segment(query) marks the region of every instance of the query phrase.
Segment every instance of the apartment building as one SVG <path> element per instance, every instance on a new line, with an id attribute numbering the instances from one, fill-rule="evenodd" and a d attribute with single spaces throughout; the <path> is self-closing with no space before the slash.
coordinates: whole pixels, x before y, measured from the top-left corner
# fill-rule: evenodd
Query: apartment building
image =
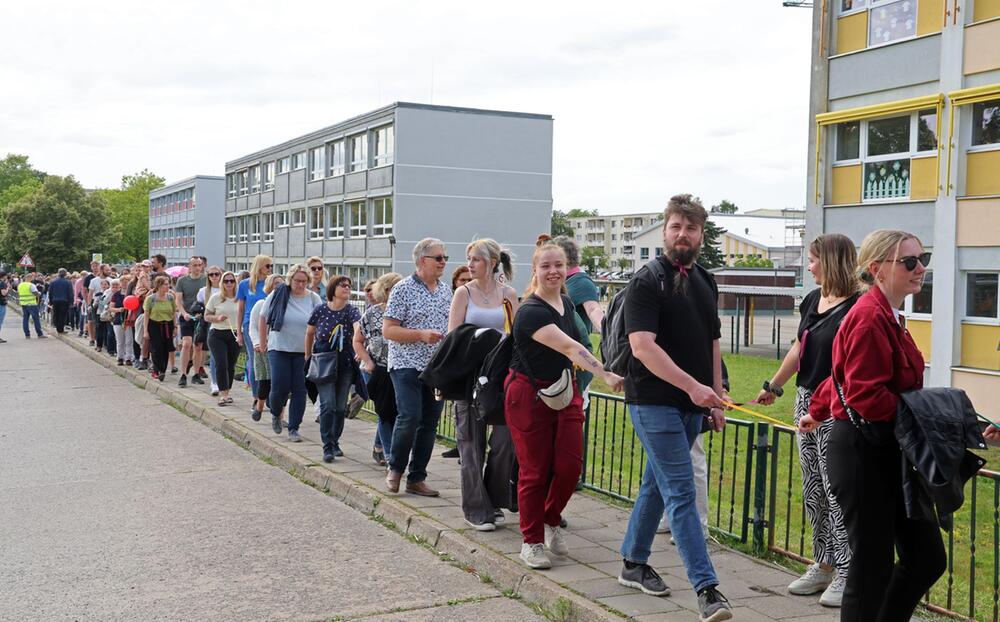
<path id="1" fill-rule="evenodd" d="M 615 215 L 580 217 L 569 218 L 570 226 L 573 230 L 575 239 L 581 248 L 590 247 L 602 248 L 608 259 L 608 266 L 613 269 L 620 269 L 626 261 L 625 270 L 633 270 L 637 265 L 638 257 L 634 237 L 655 221 L 662 219 L 662 211 L 655 212 Z"/>
<path id="2" fill-rule="evenodd" d="M 149 251 L 151 255 L 162 254 L 166 257 L 168 266 L 186 264 L 192 255 L 206 256 L 210 264 L 224 264 L 224 226 L 223 217 L 225 190 L 225 178 L 218 176 L 197 175 L 165 186 L 149 193 Z"/>
<path id="3" fill-rule="evenodd" d="M 838 0 L 814 4 L 806 239 L 827 231 L 845 233 L 859 244 L 866 234 L 877 228 L 905 229 L 918 235 L 933 256 L 923 292 L 905 301 L 907 327 L 926 357 L 928 385 L 962 387 L 984 415 L 1000 418 L 1000 315 L 997 281 L 1000 270 L 1000 0 Z"/>
<path id="4" fill-rule="evenodd" d="M 515 287 L 523 287 L 530 276 L 530 260 L 537 234 L 551 229 L 552 116 L 544 115 L 398 102 L 230 161 L 225 166 L 225 259 L 228 269 L 247 269 L 257 253 L 271 255 L 277 273 L 313 255 L 323 258 L 330 272 L 348 274 L 359 288 L 365 280 L 393 270 L 407 275 L 413 271 L 412 246 L 425 236 L 443 239 L 451 259 L 449 270 L 465 260 L 465 246 L 476 237 L 493 237 L 512 250 L 517 258 Z"/>

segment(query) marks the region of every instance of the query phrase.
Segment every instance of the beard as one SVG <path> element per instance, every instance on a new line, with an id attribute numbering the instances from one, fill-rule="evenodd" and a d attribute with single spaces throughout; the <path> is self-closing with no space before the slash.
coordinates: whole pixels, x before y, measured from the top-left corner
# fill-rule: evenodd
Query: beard
<path id="1" fill-rule="evenodd" d="M 699 255 L 701 248 L 700 244 L 697 246 L 690 246 L 685 249 L 680 249 L 675 246 L 672 246 L 666 249 L 666 257 L 672 262 L 676 262 L 686 266 L 692 263 Z"/>

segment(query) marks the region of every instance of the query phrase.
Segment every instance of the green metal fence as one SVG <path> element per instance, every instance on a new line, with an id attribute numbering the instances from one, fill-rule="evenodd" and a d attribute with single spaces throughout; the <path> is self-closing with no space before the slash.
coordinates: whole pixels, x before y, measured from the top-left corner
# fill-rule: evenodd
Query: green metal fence
<path id="1" fill-rule="evenodd" d="M 713 531 L 750 545 L 757 554 L 768 551 L 811 564 L 811 531 L 803 501 L 795 429 L 730 418 L 723 432 L 707 434 L 705 441 L 709 478 L 709 525 Z M 925 605 L 930 611 L 967 619 L 1000 622 L 1000 473 L 982 470 L 966 486 L 966 502 L 954 518 L 953 527 L 944 535 L 948 561 L 946 573 L 925 597 Z M 591 393 L 584 431 L 583 488 L 618 500 L 633 501 L 638 490 L 646 460 L 644 449 L 634 432 L 622 397 Z M 454 440 L 454 416 L 447 406 L 437 430 L 440 437 Z"/>

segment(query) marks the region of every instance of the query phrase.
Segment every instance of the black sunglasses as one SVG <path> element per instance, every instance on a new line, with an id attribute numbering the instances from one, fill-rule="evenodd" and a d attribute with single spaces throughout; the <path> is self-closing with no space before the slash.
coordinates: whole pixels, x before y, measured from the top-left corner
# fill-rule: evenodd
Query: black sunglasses
<path id="1" fill-rule="evenodd" d="M 314 266 L 310 267 L 310 270 L 314 272 L 319 272 L 323 270 L 323 267 L 319 266 Z"/>
<path id="2" fill-rule="evenodd" d="M 450 259 L 448 255 L 437 255 L 433 256 L 427 255 L 423 255 L 424 258 L 428 258 L 433 259 L 438 262 L 446 262 Z"/>
<path id="3" fill-rule="evenodd" d="M 908 256 L 895 260 L 896 263 L 901 263 L 907 271 L 914 271 L 918 263 L 925 267 L 929 265 L 932 253 L 930 252 L 925 252 L 917 256 Z"/>
<path id="4" fill-rule="evenodd" d="M 221 273 L 215 272 L 212 272 L 208 273 L 209 278 L 210 277 L 217 277 L 221 276 Z"/>
<path id="5" fill-rule="evenodd" d="M 273 265 L 274 264 L 265 264 L 264 267 L 268 269 L 272 269 Z"/>
<path id="6" fill-rule="evenodd" d="M 236 283 L 235 279 L 225 279 L 224 278 L 223 283 L 231 284 L 235 284 Z"/>

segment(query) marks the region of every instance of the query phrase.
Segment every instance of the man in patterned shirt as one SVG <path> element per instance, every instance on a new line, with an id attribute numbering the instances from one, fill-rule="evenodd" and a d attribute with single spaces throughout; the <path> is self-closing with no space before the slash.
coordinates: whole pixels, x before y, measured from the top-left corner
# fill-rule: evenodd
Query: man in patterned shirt
<path id="1" fill-rule="evenodd" d="M 441 281 L 448 259 L 443 241 L 426 237 L 415 245 L 413 253 L 416 272 L 399 282 L 391 291 L 384 314 L 383 335 L 388 343 L 388 368 L 395 392 L 398 413 L 392 437 L 392 448 L 386 480 L 387 490 L 398 493 L 401 478 L 409 463 L 406 492 L 423 496 L 438 496 L 439 492 L 426 485 L 426 468 L 433 450 L 437 426 L 444 403 L 435 399 L 433 389 L 419 381 L 419 375 L 428 364 L 446 330 L 451 302 L 451 290 Z"/>

